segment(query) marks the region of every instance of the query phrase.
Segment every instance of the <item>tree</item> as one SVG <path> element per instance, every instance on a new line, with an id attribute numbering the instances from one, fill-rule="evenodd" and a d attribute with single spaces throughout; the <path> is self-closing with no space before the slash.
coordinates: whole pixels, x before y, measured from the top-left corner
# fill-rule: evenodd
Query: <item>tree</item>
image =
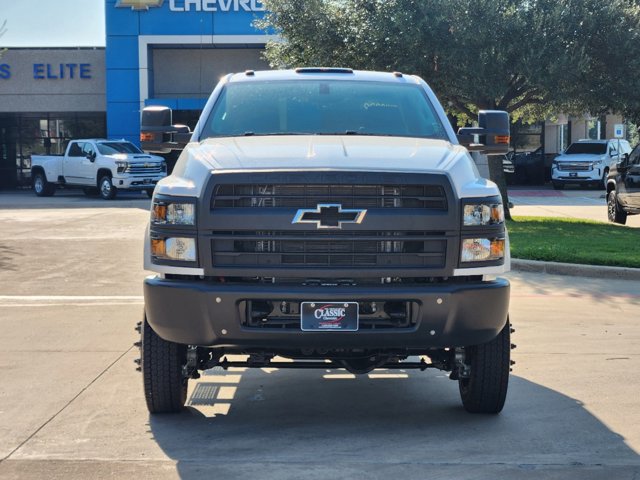
<path id="1" fill-rule="evenodd" d="M 640 39 L 640 8 L 634 0 L 264 0 L 268 13 L 259 26 L 279 33 L 284 41 L 268 43 L 265 56 L 273 67 L 290 67 L 306 65 L 348 66 L 354 68 L 405 72 L 419 74 L 432 86 L 449 112 L 462 124 L 474 118 L 479 109 L 500 109 L 509 112 L 513 121 L 533 122 L 559 110 L 568 113 L 640 112 L 640 76 L 627 73 L 640 71 L 640 59 L 634 50 Z M 490 171 L 501 172 L 499 157 L 494 157 Z"/>

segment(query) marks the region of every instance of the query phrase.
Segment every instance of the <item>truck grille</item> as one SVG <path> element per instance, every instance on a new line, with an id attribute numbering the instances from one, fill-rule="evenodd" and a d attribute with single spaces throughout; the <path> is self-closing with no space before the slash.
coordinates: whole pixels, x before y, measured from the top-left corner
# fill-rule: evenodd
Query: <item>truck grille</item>
<path id="1" fill-rule="evenodd" d="M 156 175 L 164 172 L 164 168 L 161 163 L 144 163 L 142 164 L 129 164 L 125 171 L 127 173 L 134 175 L 138 174 L 143 175 Z"/>
<path id="2" fill-rule="evenodd" d="M 442 234 L 425 232 L 325 232 L 319 231 L 305 232 L 259 231 L 252 232 L 239 231 L 216 233 L 212 241 L 213 265 L 222 267 L 255 265 L 260 266 L 307 266 L 330 267 L 416 267 L 443 268 L 446 260 L 446 240 Z"/>
<path id="3" fill-rule="evenodd" d="M 386 185 L 334 184 L 330 185 L 314 184 L 228 184 L 217 186 L 212 201 L 212 208 L 275 208 L 279 207 L 314 208 L 320 203 L 339 203 L 344 208 L 416 208 L 440 211 L 447 211 L 447 203 L 444 189 L 438 185 Z"/>
<path id="4" fill-rule="evenodd" d="M 593 165 L 590 163 L 558 163 L 558 171 L 589 171 L 593 170 Z"/>

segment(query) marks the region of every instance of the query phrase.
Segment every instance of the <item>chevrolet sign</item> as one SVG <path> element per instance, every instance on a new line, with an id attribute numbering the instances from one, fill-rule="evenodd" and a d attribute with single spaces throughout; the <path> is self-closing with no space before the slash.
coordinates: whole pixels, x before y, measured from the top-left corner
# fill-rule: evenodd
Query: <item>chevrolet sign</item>
<path id="1" fill-rule="evenodd" d="M 131 7 L 132 10 L 147 10 L 151 7 L 161 7 L 164 1 L 165 0 L 117 0 L 115 7 Z"/>
<path id="2" fill-rule="evenodd" d="M 238 12 L 242 11 L 251 12 L 261 12 L 265 11 L 265 7 L 260 0 L 169 0 L 169 10 L 173 12 L 187 12 L 191 11 L 216 12 L 218 11 L 223 12 Z M 151 7 L 162 7 L 164 0 L 117 0 L 116 7 L 130 7 L 134 10 L 147 10 Z"/>

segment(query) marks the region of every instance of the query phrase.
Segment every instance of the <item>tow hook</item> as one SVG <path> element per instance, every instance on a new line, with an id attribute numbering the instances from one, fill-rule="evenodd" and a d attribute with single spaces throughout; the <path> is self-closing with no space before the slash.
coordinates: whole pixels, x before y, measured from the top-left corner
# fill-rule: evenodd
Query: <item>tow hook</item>
<path id="1" fill-rule="evenodd" d="M 186 362 L 182 370 L 183 378 L 187 378 L 196 379 L 200 378 L 200 374 L 198 372 L 198 347 L 191 345 L 187 348 L 186 357 Z"/>
<path id="2" fill-rule="evenodd" d="M 455 348 L 455 355 L 454 359 L 456 368 L 453 369 L 449 377 L 452 380 L 457 380 L 460 378 L 470 378 L 470 366 L 466 362 L 466 357 L 464 348 Z"/>

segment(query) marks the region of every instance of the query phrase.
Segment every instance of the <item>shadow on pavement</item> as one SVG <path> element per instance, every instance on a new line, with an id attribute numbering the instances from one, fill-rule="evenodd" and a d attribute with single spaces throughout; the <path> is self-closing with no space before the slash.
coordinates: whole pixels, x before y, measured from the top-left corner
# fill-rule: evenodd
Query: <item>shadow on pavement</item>
<path id="1" fill-rule="evenodd" d="M 639 282 L 620 279 L 610 279 L 604 287 L 601 279 L 575 276 L 566 276 L 537 273 L 511 271 L 508 275 L 509 279 L 518 283 L 512 286 L 512 303 L 519 298 L 536 297 L 546 297 L 560 294 L 566 297 L 577 299 L 587 297 L 591 299 L 597 299 L 600 304 L 618 308 L 621 300 L 632 305 L 640 305 L 640 291 L 638 290 Z"/>
<path id="2" fill-rule="evenodd" d="M 19 257 L 21 257 L 24 255 L 18 253 L 15 249 L 9 246 L 4 245 L 0 243 L 0 270 L 9 271 L 13 272 L 18 270 Z"/>
<path id="3" fill-rule="evenodd" d="M 389 478 L 394 475 L 404 478 L 517 478 L 544 478 L 604 478 L 604 472 L 619 472 L 612 478 L 629 478 L 640 473 L 640 456 L 625 444 L 624 438 L 612 431 L 584 408 L 579 401 L 519 377 L 513 377 L 505 410 L 499 415 L 470 415 L 463 410 L 458 397 L 457 385 L 441 373 L 413 373 L 376 371 L 376 375 L 353 378 L 343 371 L 273 371 L 253 370 L 204 376 L 190 395 L 191 406 L 182 414 L 151 416 L 150 425 L 155 441 L 170 458 L 176 461 L 181 478 L 199 478 L 206 472 L 210 478 L 319 478 Z"/>

